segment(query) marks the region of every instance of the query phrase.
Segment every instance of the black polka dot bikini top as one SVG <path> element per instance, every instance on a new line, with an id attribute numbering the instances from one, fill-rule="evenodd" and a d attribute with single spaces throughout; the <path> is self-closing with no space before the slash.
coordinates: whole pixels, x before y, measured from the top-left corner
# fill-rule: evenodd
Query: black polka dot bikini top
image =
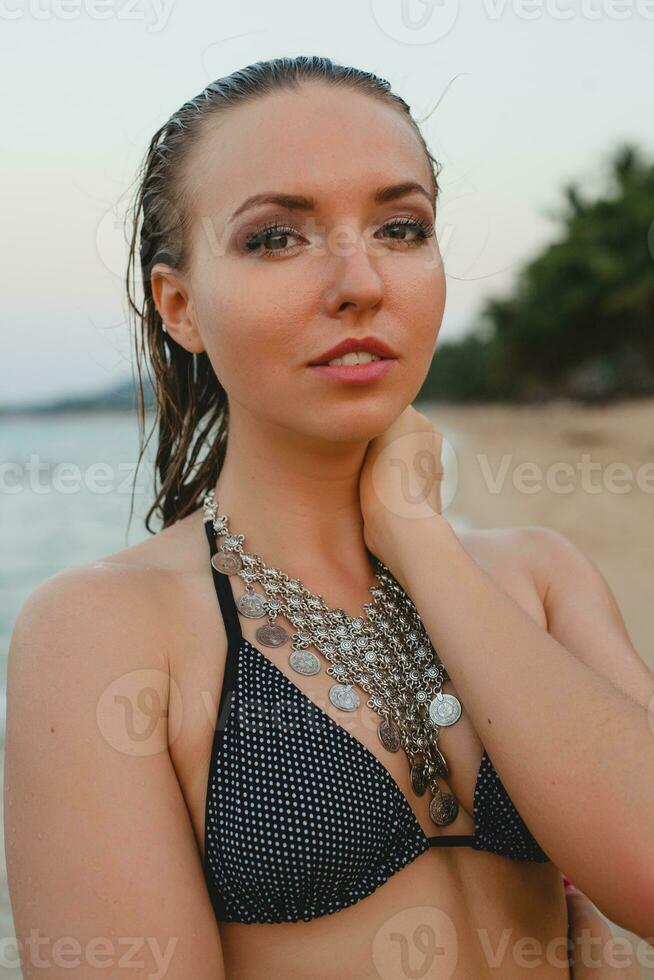
<path id="1" fill-rule="evenodd" d="M 228 639 L 224 679 L 218 708 L 207 782 L 203 871 L 217 922 L 263 923 L 308 920 L 348 907 L 369 895 L 395 873 L 433 846 L 466 846 L 521 861 L 546 862 L 550 860 L 527 829 L 484 750 L 474 792 L 474 835 L 426 836 L 408 800 L 389 771 L 366 746 L 303 693 L 270 659 L 243 637 L 229 576 L 210 566 Z M 211 556 L 218 550 L 211 521 L 204 521 Z"/>

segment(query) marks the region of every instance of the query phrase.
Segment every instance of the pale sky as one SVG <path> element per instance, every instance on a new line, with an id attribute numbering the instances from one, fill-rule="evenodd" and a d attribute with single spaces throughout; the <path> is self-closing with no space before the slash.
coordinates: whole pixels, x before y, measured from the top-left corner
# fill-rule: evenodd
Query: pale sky
<path id="1" fill-rule="evenodd" d="M 467 0 L 465 6 L 457 0 L 285 0 L 222 4 L 177 0 L 0 0 L 0 77 L 2 96 L 2 336 L 0 402 L 25 402 L 62 394 L 87 392 L 130 377 L 130 345 L 123 288 L 127 250 L 120 226 L 127 193 L 152 134 L 185 100 L 199 93 L 210 81 L 254 61 L 282 55 L 318 54 L 384 75 L 421 120 L 448 88 L 439 107 L 422 128 L 431 151 L 443 164 L 437 231 L 448 281 L 448 297 L 440 340 L 468 330 L 485 297 L 509 290 L 515 271 L 557 233 L 548 211 L 560 204 L 562 184 L 573 179 L 591 188 L 601 184 L 607 160 L 619 142 L 629 140 L 654 154 L 651 114 L 654 85 L 654 0 Z"/>

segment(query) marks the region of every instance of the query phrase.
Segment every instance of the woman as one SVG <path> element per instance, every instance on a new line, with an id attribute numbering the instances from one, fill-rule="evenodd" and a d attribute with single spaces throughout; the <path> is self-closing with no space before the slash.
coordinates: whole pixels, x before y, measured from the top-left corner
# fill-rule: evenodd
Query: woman
<path id="1" fill-rule="evenodd" d="M 569 976 L 564 870 L 612 920 L 637 931 L 646 922 L 647 794 L 623 802 L 650 759 L 646 723 L 653 678 L 631 645 L 615 603 L 596 568 L 561 536 L 542 527 L 454 533 L 440 510 L 438 432 L 411 405 L 428 372 L 443 314 L 446 284 L 434 231 L 438 170 L 405 103 L 378 77 L 317 57 L 258 63 L 214 83 L 162 125 L 149 146 L 135 202 L 130 268 L 138 247 L 146 300 L 137 313 L 139 353 L 150 355 L 158 404 L 160 489 L 152 509 L 164 523 L 152 539 L 49 579 L 27 599 L 15 627 L 10 662 L 7 767 L 7 851 L 17 937 L 37 927 L 51 938 L 73 930 L 79 964 L 65 965 L 65 977 L 88 976 L 122 956 L 138 976 L 213 978 L 478 977 Z M 410 766 L 403 750 L 410 702 L 414 734 L 427 724 L 395 677 L 380 673 L 406 708 L 382 718 L 348 674 L 354 646 L 328 679 L 325 658 L 289 639 L 297 628 L 286 582 L 277 616 L 256 606 L 264 590 L 246 577 L 254 554 L 348 617 L 347 636 L 385 566 L 392 574 L 378 600 L 388 612 L 393 581 L 415 603 L 414 636 L 426 636 L 447 673 L 428 657 L 433 739 Z M 357 362 L 329 366 L 343 341 Z M 25 978 L 38 975 L 29 953 L 23 952 Z"/>

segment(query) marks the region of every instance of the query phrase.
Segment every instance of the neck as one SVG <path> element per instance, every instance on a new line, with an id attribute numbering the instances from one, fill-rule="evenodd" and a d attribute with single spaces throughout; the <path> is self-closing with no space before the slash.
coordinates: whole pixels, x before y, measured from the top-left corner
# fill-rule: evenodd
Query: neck
<path id="1" fill-rule="evenodd" d="M 375 582 L 372 565 L 363 536 L 363 520 L 359 499 L 359 474 L 368 442 L 336 443 L 313 439 L 278 427 L 266 426 L 239 413 L 238 418 L 230 418 L 226 455 L 215 489 L 218 512 L 228 514 L 230 532 L 245 535 L 244 551 L 258 554 L 267 565 L 279 568 L 291 577 L 299 579 L 308 590 L 322 595 L 328 606 L 343 608 L 350 616 L 359 615 L 361 603 L 371 601 L 368 590 Z"/>

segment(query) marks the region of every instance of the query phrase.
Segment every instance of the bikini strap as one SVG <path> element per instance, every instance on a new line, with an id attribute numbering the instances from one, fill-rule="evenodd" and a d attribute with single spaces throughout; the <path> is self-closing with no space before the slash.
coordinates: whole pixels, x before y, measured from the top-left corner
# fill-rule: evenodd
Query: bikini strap
<path id="1" fill-rule="evenodd" d="M 231 714 L 237 687 L 239 653 L 243 637 L 229 576 L 217 570 L 211 565 L 214 584 L 227 634 L 228 643 L 222 684 L 217 711 L 211 765 L 222 744 L 228 720 Z M 218 546 L 212 520 L 204 520 L 206 534 L 209 544 L 211 558 L 218 550 Z"/>
<path id="2" fill-rule="evenodd" d="M 225 625 L 228 641 L 228 657 L 236 654 L 243 638 L 242 630 L 230 580 L 227 574 L 219 571 L 211 565 L 212 575 L 222 614 Z M 210 557 L 217 553 L 218 549 L 215 531 L 211 520 L 204 521 L 206 535 L 210 546 Z"/>

